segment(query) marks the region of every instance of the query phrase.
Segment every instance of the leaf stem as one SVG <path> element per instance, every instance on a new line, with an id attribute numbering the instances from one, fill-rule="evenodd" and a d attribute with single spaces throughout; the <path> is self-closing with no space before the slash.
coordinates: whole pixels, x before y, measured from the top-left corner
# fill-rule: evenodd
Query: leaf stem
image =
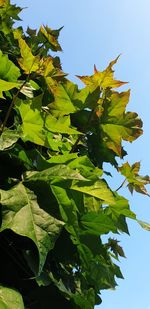
<path id="1" fill-rule="evenodd" d="M 28 74 L 28 77 L 27 75 L 26 79 L 22 84 L 14 96 L 10 105 L 7 112 L 3 122 L 0 129 L 0 134 L 1 136 L 3 132 L 9 117 L 12 109 L 20 92 L 27 82 L 28 79 L 30 74 Z"/>
<path id="2" fill-rule="evenodd" d="M 124 185 L 126 183 L 126 179 L 124 179 L 124 180 L 121 184 L 115 191 L 119 191 Z"/>

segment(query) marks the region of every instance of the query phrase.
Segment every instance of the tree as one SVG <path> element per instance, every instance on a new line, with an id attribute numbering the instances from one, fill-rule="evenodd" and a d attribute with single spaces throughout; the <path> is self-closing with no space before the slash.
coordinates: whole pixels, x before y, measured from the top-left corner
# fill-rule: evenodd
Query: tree
<path id="1" fill-rule="evenodd" d="M 127 161 L 120 167 L 116 158 L 124 159 L 127 154 L 122 145 L 123 140 L 131 142 L 138 138 L 142 133 L 142 122 L 136 113 L 125 110 L 129 100 L 130 91 L 118 92 L 117 88 L 126 83 L 114 79 L 113 68 L 118 58 L 111 62 L 105 70 L 100 72 L 95 66 L 93 76 L 77 76 L 86 85 L 80 90 L 77 85 L 70 81 L 62 70 L 60 59 L 54 53 L 62 50 L 58 40 L 61 29 L 53 30 L 47 26 L 41 26 L 38 31 L 28 28 L 25 33 L 22 27 L 16 27 L 14 23 L 18 18 L 21 8 L 11 4 L 9 0 L 0 0 L 0 126 L 0 172 L 1 219 L 0 242 L 1 251 L 0 260 L 0 302 L 1 308 L 33 308 L 80 308 L 93 309 L 94 305 L 101 303 L 100 290 L 116 287 L 116 278 L 124 278 L 117 264 L 119 257 L 124 257 L 124 251 L 115 238 L 108 236 L 106 241 L 102 243 L 102 236 L 110 232 L 116 234 L 124 232 L 128 234 L 127 217 L 136 220 L 143 228 L 150 229 L 149 225 L 136 219 L 136 214 L 131 211 L 128 200 L 117 193 L 125 183 L 131 192 L 135 191 L 148 195 L 145 185 L 150 183 L 150 177 L 139 176 L 140 162 L 130 165 Z M 119 188 L 113 191 L 107 183 L 110 175 L 104 168 L 104 162 L 110 163 L 125 178 Z"/>

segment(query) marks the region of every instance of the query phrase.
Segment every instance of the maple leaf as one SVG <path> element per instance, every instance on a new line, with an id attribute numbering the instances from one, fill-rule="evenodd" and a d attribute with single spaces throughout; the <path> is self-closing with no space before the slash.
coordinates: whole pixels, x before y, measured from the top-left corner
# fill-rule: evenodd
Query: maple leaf
<path id="1" fill-rule="evenodd" d="M 110 96 L 101 100 L 101 107 L 102 113 L 100 113 L 100 119 L 99 117 L 101 135 L 102 137 L 102 142 L 107 148 L 111 149 L 114 153 L 120 157 L 123 157 L 122 140 L 123 140 L 132 142 L 139 137 L 142 133 L 142 122 L 136 113 L 130 112 L 125 112 L 126 105 L 128 104 L 130 93 L 130 91 L 120 93 L 116 92 L 110 92 Z"/>
<path id="2" fill-rule="evenodd" d="M 85 85 L 89 86 L 93 86 L 97 87 L 98 86 L 104 89 L 109 88 L 114 88 L 119 87 L 127 83 L 128 82 L 125 82 L 114 79 L 114 72 L 112 68 L 113 66 L 117 61 L 119 57 L 119 55 L 115 60 L 111 61 L 107 68 L 103 71 L 102 72 L 97 70 L 96 66 L 94 64 L 94 74 L 90 76 L 77 76 Z"/>
<path id="3" fill-rule="evenodd" d="M 146 175 L 147 176 L 140 176 L 139 174 L 140 166 L 140 162 L 136 162 L 132 165 L 128 165 L 130 164 L 127 162 L 117 169 L 121 172 L 121 174 L 125 176 L 127 181 L 128 181 L 128 185 L 127 186 L 130 192 L 133 193 L 134 190 L 142 194 L 144 194 L 150 196 L 145 187 L 145 185 L 150 184 L 150 177 Z"/>

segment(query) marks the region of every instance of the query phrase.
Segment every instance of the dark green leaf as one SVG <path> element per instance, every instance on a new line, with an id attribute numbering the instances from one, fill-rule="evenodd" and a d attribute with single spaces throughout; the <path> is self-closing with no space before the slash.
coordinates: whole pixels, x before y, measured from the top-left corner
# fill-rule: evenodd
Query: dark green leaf
<path id="1" fill-rule="evenodd" d="M 39 273 L 40 273 L 44 265 L 47 254 L 54 246 L 56 240 L 59 235 L 64 223 L 58 220 L 51 216 L 39 207 L 36 197 L 33 192 L 26 188 L 23 184 L 20 183 L 8 191 L 1 190 L 2 217 L 3 219 L 2 223 L 1 230 L 10 229 L 17 234 L 30 238 L 35 244 L 38 250 L 39 256 Z"/>

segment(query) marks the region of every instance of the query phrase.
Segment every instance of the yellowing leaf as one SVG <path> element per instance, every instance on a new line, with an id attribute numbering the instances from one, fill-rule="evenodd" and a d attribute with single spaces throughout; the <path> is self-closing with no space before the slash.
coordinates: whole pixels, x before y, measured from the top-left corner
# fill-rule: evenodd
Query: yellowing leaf
<path id="1" fill-rule="evenodd" d="M 4 6 L 7 2 L 6 0 L 0 0 L 0 7 Z"/>
<path id="2" fill-rule="evenodd" d="M 125 84 L 126 84 L 126 82 L 118 81 L 120 80 L 115 80 L 113 74 L 114 72 L 112 68 L 113 66 L 117 61 L 119 57 L 118 57 L 114 60 L 113 60 L 105 70 L 101 72 L 97 70 L 95 66 L 94 67 L 94 75 L 88 76 L 77 76 L 85 85 L 89 86 L 93 86 L 97 87 L 98 86 L 104 88 L 102 89 L 110 88 L 114 88 L 119 87 Z"/>
<path id="3" fill-rule="evenodd" d="M 77 107 L 74 103 L 73 98 L 73 91 L 75 91 L 74 86 L 70 87 L 70 83 L 66 83 L 62 84 L 57 83 L 57 84 L 49 86 L 54 96 L 54 101 L 48 105 L 52 114 L 56 116 L 56 117 L 71 114 L 69 113 L 73 113 L 77 111 Z"/>
<path id="4" fill-rule="evenodd" d="M 137 221 L 140 225 L 141 227 L 147 231 L 150 231 L 150 224 L 146 222 L 140 221 L 142 220 L 137 220 Z"/>
<path id="5" fill-rule="evenodd" d="M 25 71 L 26 74 L 28 74 L 32 72 L 36 72 L 38 70 L 39 66 L 39 56 L 34 56 L 32 53 L 30 48 L 25 41 L 21 38 L 19 38 L 19 45 L 22 58 L 18 59 L 19 64 L 21 68 Z"/>
<path id="6" fill-rule="evenodd" d="M 108 99 L 104 100 L 102 104 L 103 110 L 102 114 L 100 118 L 100 127 L 103 143 L 110 149 L 114 151 L 118 156 L 122 157 L 122 140 L 128 141 L 132 142 L 142 134 L 142 121 L 138 117 L 137 113 L 128 112 L 124 112 L 129 99 L 130 91 L 120 93 L 116 92 L 112 92 L 112 93 Z"/>
<path id="7" fill-rule="evenodd" d="M 128 181 L 128 187 L 131 193 L 133 193 L 134 190 L 140 193 L 150 196 L 147 191 L 145 187 L 145 185 L 150 184 L 150 177 L 148 176 L 144 176 L 144 177 L 139 175 L 140 163 L 141 162 L 137 162 L 130 166 L 128 162 L 126 162 L 120 167 L 119 168 L 119 172 L 120 170 L 121 174 L 125 176 L 127 181 Z"/>
<path id="8" fill-rule="evenodd" d="M 53 63 L 53 61 L 51 57 L 46 57 L 48 58 L 42 58 L 39 63 L 38 74 L 45 76 L 45 77 L 50 75 L 55 69 Z"/>
<path id="9" fill-rule="evenodd" d="M 50 44 L 50 48 L 54 51 L 60 51 L 62 50 L 60 44 L 58 42 L 58 37 L 59 33 L 62 28 L 61 28 L 57 30 L 53 30 L 47 26 L 41 26 L 40 29 L 41 34 L 46 38 L 48 43 Z"/>

